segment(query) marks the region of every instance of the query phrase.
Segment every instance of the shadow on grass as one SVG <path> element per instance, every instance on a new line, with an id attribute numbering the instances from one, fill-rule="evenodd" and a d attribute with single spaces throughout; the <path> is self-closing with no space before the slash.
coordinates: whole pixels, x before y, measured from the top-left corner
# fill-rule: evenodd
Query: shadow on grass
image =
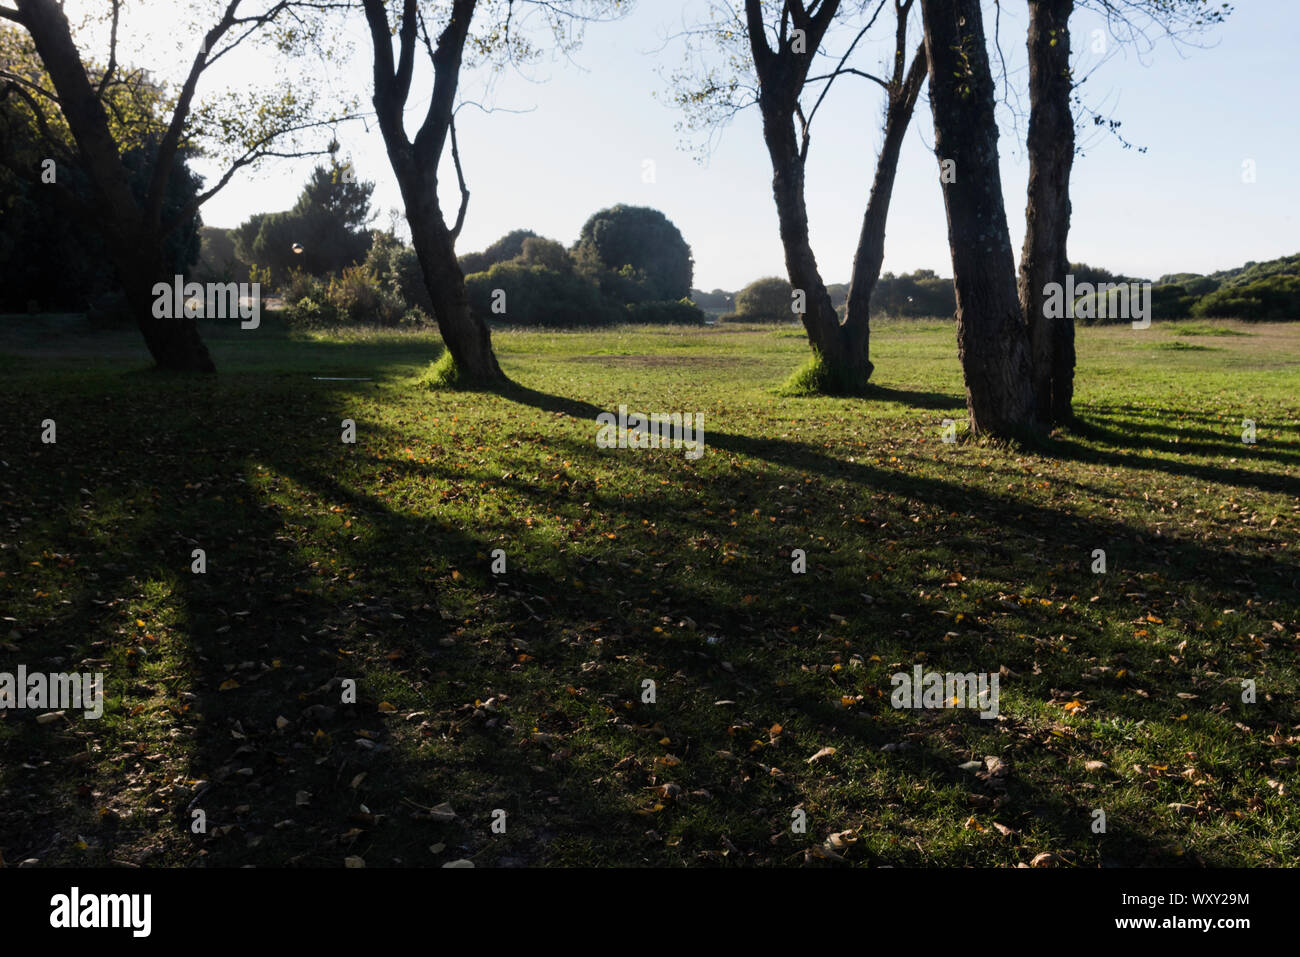
<path id="1" fill-rule="evenodd" d="M 1221 736 L 1248 715 L 1203 672 L 1255 676 L 1272 660 L 1243 635 L 1115 633 L 1080 613 L 1072 596 L 1096 593 L 1103 620 L 1173 619 L 1197 603 L 1295 617 L 1295 564 L 1054 509 L 967 485 L 841 460 L 803 443 L 709 430 L 708 445 L 771 465 L 696 475 L 680 458 L 604 450 L 564 434 L 545 436 L 545 447 L 575 463 L 576 481 L 525 480 L 537 467 L 532 442 L 493 467 L 461 457 L 421 462 L 378 455 L 410 438 L 353 410 L 363 444 L 341 448 L 334 425 L 346 412 L 340 392 L 275 381 L 241 404 L 237 386 L 185 382 L 92 405 L 55 397 L 53 415 L 76 426 L 56 448 L 32 443 L 7 454 L 3 494 L 26 517 L 25 547 L 77 558 L 53 603 L 19 590 L 17 550 L 6 550 L 7 590 L 22 601 L 21 646 L 30 668 L 68 654 L 105 659 L 123 704 L 104 728 L 51 736 L 32 723 L 5 737 L 1 842 L 8 857 L 41 856 L 52 864 L 83 861 L 68 835 L 89 836 L 93 862 L 337 865 L 350 854 L 381 863 L 435 863 L 430 844 L 493 864 L 725 862 L 729 844 L 748 862 L 787 863 L 807 846 L 789 835 L 791 808 L 811 809 L 817 835 L 860 826 L 871 863 L 1012 863 L 1025 857 L 1019 843 L 950 839 L 941 853 L 926 850 L 936 825 L 960 832 L 975 794 L 983 822 L 1007 822 L 1035 849 L 1065 849 L 1083 863 L 1234 863 L 1231 846 L 1170 851 L 1178 829 L 1155 814 L 1120 820 L 1104 840 L 1091 835 L 1089 809 L 1114 794 L 1079 777 L 1077 762 L 1109 752 L 1058 705 L 1068 699 L 1168 739 L 1189 688 L 1214 707 L 1197 718 Z M 1006 721 L 985 723 L 966 712 L 897 712 L 888 705 L 889 674 L 917 663 L 953 671 L 1008 671 Z M 467 525 L 399 504 L 416 490 L 454 504 L 477 490 L 492 504 Z M 512 384 L 503 400 L 594 422 L 599 406 Z M 1017 769 L 1006 783 L 977 780 L 957 766 L 983 754 L 1005 756 Z M 1151 779 L 1152 808 L 1184 798 L 1189 784 L 1173 775 Z M 1253 723 L 1295 724 L 1294 708 L 1279 696 L 1248 716 Z M 1102 544 L 1117 573 L 1103 585 L 1085 571 L 1088 554 Z M 614 464 L 637 479 L 635 489 L 591 487 Z M 809 586 L 790 578 L 791 548 L 809 550 Z M 958 623 L 950 590 L 964 568 L 971 596 Z M 499 578 L 487 570 L 492 548 L 508 551 L 512 570 Z M 188 573 L 193 547 L 207 550 L 208 574 Z M 421 811 L 445 800 L 458 812 L 450 822 Z M 832 743 L 836 762 L 810 766 L 808 756 Z M 511 821 L 505 836 L 487 830 L 496 809 Z M 639 697 L 646 677 L 661 688 L 655 705 Z M 356 704 L 341 701 L 344 679 L 357 680 Z M 207 814 L 208 834 L 191 833 L 194 810 Z M 1110 666 L 1081 691 L 1087 670 Z M 98 746 L 88 764 L 68 762 Z"/>
<path id="2" fill-rule="evenodd" d="M 1067 433 L 1041 443 L 1040 451 L 1048 457 L 1143 471 L 1157 471 L 1172 476 L 1266 492 L 1294 495 L 1300 494 L 1300 479 L 1288 472 L 1269 472 L 1248 468 L 1199 462 L 1191 459 L 1218 457 L 1227 464 L 1231 459 L 1268 462 L 1288 470 L 1300 464 L 1300 452 L 1263 444 L 1248 445 L 1241 442 L 1239 433 L 1234 437 L 1204 431 L 1204 436 L 1218 441 L 1182 442 L 1172 443 L 1146 427 L 1125 429 L 1108 419 L 1076 417 Z M 1111 448 L 1087 445 L 1070 436 L 1105 444 Z"/>

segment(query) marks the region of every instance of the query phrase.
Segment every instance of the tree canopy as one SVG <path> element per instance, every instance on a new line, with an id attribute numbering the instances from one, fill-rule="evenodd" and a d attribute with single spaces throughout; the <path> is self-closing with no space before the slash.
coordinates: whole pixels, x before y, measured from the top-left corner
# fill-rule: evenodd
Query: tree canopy
<path id="1" fill-rule="evenodd" d="M 316 276 L 337 272 L 364 259 L 371 243 L 371 234 L 367 227 L 372 218 L 370 202 L 375 183 L 357 180 L 350 164 L 333 163 L 328 167 L 317 164 L 293 209 L 284 212 L 254 215 L 235 230 L 235 252 L 240 259 L 271 270 L 273 279 L 281 282 L 295 268 Z"/>
<path id="2" fill-rule="evenodd" d="M 688 297 L 691 288 L 694 266 L 691 249 L 678 229 L 663 213 L 655 209 L 620 204 L 596 213 L 583 225 L 573 256 L 581 269 L 609 274 L 609 278 L 601 287 L 617 286 L 622 289 L 628 302 L 673 301 Z"/>

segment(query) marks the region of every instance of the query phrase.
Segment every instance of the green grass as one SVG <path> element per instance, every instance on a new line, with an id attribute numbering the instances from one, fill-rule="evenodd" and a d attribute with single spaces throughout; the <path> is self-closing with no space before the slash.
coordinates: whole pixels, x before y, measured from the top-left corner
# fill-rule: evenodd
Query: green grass
<path id="1" fill-rule="evenodd" d="M 70 321 L 32 338 L 9 319 L 0 324 L 0 670 L 104 670 L 109 698 L 104 719 L 36 722 L 30 712 L 0 711 L 0 853 L 8 863 L 224 865 L 443 864 L 755 865 L 836 864 L 818 850 L 832 833 L 853 832 L 836 852 L 855 865 L 1018 865 L 1050 851 L 1068 865 L 1290 865 L 1300 854 L 1296 791 L 1300 508 L 1300 325 L 1226 325 L 1213 350 L 1152 348 L 1181 326 L 1081 328 L 1075 424 L 1031 452 L 941 439 L 944 419 L 966 422 L 951 323 L 879 323 L 873 331 L 874 383 L 865 398 L 783 397 L 778 389 L 807 358 L 806 342 L 788 329 L 729 327 L 497 333 L 493 340 L 512 384 L 501 394 L 429 388 L 438 339 L 414 334 L 208 331 L 219 375 L 189 378 L 152 372 L 133 332 L 86 334 Z M 917 665 L 943 672 L 1001 672 L 1000 718 L 984 721 L 968 710 L 894 710 L 889 676 Z M 707 452 L 597 448 L 595 416 L 622 404 L 637 412 L 703 412 Z M 1010 766 L 1006 776 L 979 776 L 959 766 L 991 755 Z M 207 574 L 190 573 L 192 549 L 206 550 Z M 57 421 L 57 445 L 39 441 L 45 418 Z M 340 442 L 343 419 L 356 422 L 356 445 Z M 1257 444 L 1242 444 L 1243 419 L 1256 421 Z M 344 679 L 357 681 L 357 703 L 340 701 Z M 807 574 L 792 574 L 793 550 L 806 551 Z M 207 834 L 191 833 L 193 810 L 206 812 Z M 1107 573 L 1092 574 L 1094 549 L 1106 550 Z M 807 813 L 807 834 L 791 833 L 794 810 Z M 491 833 L 493 811 L 506 811 L 506 834 Z M 506 574 L 491 573 L 494 549 L 506 553 Z M 1257 682 L 1257 701 L 1241 701 L 1245 679 Z M 426 811 L 446 801 L 456 818 Z"/>
<path id="2" fill-rule="evenodd" d="M 1241 329 L 1222 324 L 1216 325 L 1184 321 L 1167 324 L 1174 335 L 1185 336 L 1239 337 L 1251 335 Z"/>
<path id="3" fill-rule="evenodd" d="M 820 354 L 813 353 L 790 376 L 778 391 L 782 395 L 789 397 L 845 396 L 865 393 L 864 384 L 846 381 L 840 376 L 825 362 Z"/>

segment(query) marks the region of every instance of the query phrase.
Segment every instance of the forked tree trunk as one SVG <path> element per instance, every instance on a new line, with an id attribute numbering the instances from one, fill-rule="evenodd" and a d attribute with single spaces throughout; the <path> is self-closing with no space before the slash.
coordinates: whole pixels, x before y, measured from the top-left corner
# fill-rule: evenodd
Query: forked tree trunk
<path id="1" fill-rule="evenodd" d="M 1019 275 L 1019 299 L 1030 330 L 1037 418 L 1045 427 L 1068 421 L 1071 417 L 1075 359 L 1073 319 L 1067 315 L 1054 319 L 1046 317 L 1047 285 L 1054 283 L 1064 284 L 1068 268 L 1067 243 L 1071 212 L 1069 186 L 1075 148 L 1074 123 L 1070 103 L 1072 88 L 1068 23 L 1075 0 L 1030 0 L 1028 33 L 1030 117 L 1027 145 L 1030 165 L 1026 218 L 1026 233 Z"/>
<path id="2" fill-rule="evenodd" d="M 806 299 L 802 318 L 812 349 L 828 374 L 828 388 L 850 394 L 866 386 L 874 370 L 870 355 L 869 300 L 883 263 L 885 230 L 900 150 L 925 74 L 924 46 L 920 47 L 909 70 L 906 59 L 908 17 L 913 0 L 896 3 L 895 57 L 889 81 L 879 80 L 888 91 L 885 134 L 855 259 L 845 319 L 842 323 L 828 293 L 810 244 L 804 180 L 811 122 L 821 99 L 805 118 L 800 103 L 815 52 L 840 9 L 838 1 L 786 3 L 782 10 L 777 47 L 769 46 L 766 13 L 762 0 L 745 0 L 745 15 L 749 44 L 759 82 L 758 103 L 762 114 L 764 138 L 773 168 L 773 187 L 790 284 Z M 786 28 L 792 23 L 801 37 L 798 43 Z"/>
<path id="3" fill-rule="evenodd" d="M 465 46 L 477 4 L 476 0 L 453 0 L 446 25 L 433 46 L 425 39 L 434 71 L 434 89 L 423 121 L 413 141 L 406 133 L 404 116 L 411 85 L 419 21 L 417 0 L 402 0 L 402 13 L 397 35 L 399 56 L 394 57 L 387 5 L 383 0 L 363 0 L 374 52 L 374 104 L 390 161 L 401 190 L 413 244 L 431 300 L 440 333 L 463 382 L 491 386 L 506 381 L 493 352 L 488 325 L 470 311 L 465 279 L 456 255 L 455 242 L 465 208 L 463 204 L 454 230 L 448 227 L 438 196 L 438 168 L 454 122 L 454 107 Z M 469 202 L 462 182 L 462 204 Z M 453 158 L 457 157 L 453 138 Z"/>
<path id="4" fill-rule="evenodd" d="M 958 351 L 964 374 L 972 433 L 1004 438 L 1022 437 L 1037 430 L 1028 335 L 1017 293 L 1016 269 L 1005 214 L 999 170 L 993 88 L 988 62 L 979 0 L 921 0 L 930 80 L 930 95 L 935 125 L 935 152 L 942 165 L 952 160 L 954 175 L 942 176 L 956 294 Z"/>

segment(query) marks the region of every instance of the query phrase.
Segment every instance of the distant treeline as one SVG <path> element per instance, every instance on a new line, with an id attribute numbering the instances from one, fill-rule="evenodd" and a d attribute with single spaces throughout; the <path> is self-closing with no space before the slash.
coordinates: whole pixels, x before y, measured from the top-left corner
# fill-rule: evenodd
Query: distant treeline
<path id="1" fill-rule="evenodd" d="M 1228 318 L 1252 321 L 1300 320 L 1300 254 L 1264 262 L 1249 262 L 1240 267 L 1206 275 L 1183 273 L 1164 275 L 1152 283 L 1152 319 Z M 955 314 L 956 306 L 952 280 L 925 268 L 900 275 L 884 272 L 870 297 L 873 315 L 902 318 L 948 317 Z M 795 322 L 794 292 L 787 280 L 767 276 L 736 292 L 692 290 L 691 299 L 704 310 L 724 322 Z M 1069 266 L 1077 288 L 1084 285 L 1144 283 L 1150 280 L 1113 273 L 1081 262 Z M 832 284 L 826 287 L 836 308 L 843 314 L 848 290 L 847 284 Z M 1078 323 L 1086 325 L 1129 321 L 1112 313 L 1110 318 L 1079 318 Z"/>

